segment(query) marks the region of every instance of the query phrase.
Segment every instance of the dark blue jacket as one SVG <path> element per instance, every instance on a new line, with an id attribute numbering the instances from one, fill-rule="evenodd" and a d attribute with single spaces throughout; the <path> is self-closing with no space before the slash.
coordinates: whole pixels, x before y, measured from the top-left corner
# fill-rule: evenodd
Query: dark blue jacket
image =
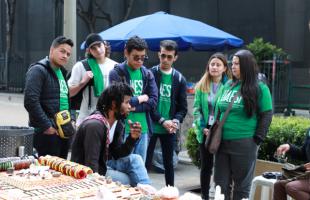
<path id="1" fill-rule="evenodd" d="M 308 129 L 306 134 L 305 141 L 302 147 L 300 148 L 292 144 L 288 144 L 290 145 L 290 149 L 288 153 L 293 157 L 291 158 L 297 159 L 303 161 L 310 162 L 310 129 Z"/>
<path id="2" fill-rule="evenodd" d="M 54 125 L 51 119 L 53 119 L 55 114 L 60 111 L 60 87 L 58 79 L 55 73 L 51 67 L 48 58 L 45 58 L 36 63 L 32 64 L 29 68 L 26 74 L 25 88 L 24 93 L 24 108 L 28 111 L 29 117 L 29 125 L 43 131 Z M 63 68 L 61 68 L 64 78 L 66 77 L 66 70 Z"/>
<path id="3" fill-rule="evenodd" d="M 144 112 L 146 113 L 149 132 L 151 135 L 152 131 L 150 112 L 152 111 L 156 108 L 157 104 L 158 96 L 158 91 L 153 74 L 144 66 L 141 67 L 141 68 L 143 83 L 143 87 L 142 94 L 144 94 L 148 95 L 149 99 L 148 101 L 143 103 L 139 104 L 138 98 L 135 96 L 131 98 L 130 103 L 131 106 L 135 107 L 135 111 L 133 112 Z M 109 76 L 109 81 L 110 83 L 117 82 L 125 82 L 130 85 L 130 76 L 128 71 L 126 68 L 126 62 L 122 62 L 124 63 L 118 64 L 116 65 L 113 70 L 110 71 Z"/>
<path id="4" fill-rule="evenodd" d="M 172 71 L 172 79 L 171 98 L 171 102 L 170 113 L 171 119 L 177 119 L 182 124 L 183 120 L 187 113 L 187 101 L 186 84 L 186 80 L 182 74 L 174 68 Z M 151 72 L 153 73 L 158 88 L 160 88 L 161 77 L 161 73 L 158 65 L 151 68 Z M 151 116 L 152 120 L 160 123 L 160 124 L 165 120 L 159 113 L 156 108 L 152 113 L 151 111 Z M 158 96 L 160 95 L 158 92 Z"/>

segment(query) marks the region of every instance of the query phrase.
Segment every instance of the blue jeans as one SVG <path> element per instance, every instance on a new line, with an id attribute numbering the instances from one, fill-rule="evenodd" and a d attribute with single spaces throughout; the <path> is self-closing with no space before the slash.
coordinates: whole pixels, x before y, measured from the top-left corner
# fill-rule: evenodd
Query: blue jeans
<path id="1" fill-rule="evenodd" d="M 125 173 L 115 170 L 108 166 L 107 167 L 107 171 L 105 176 L 107 177 L 111 177 L 114 182 L 117 182 L 118 181 L 125 185 L 130 185 L 130 180 L 129 176 Z"/>
<path id="2" fill-rule="evenodd" d="M 128 175 L 130 180 L 130 185 L 135 186 L 139 183 L 144 184 L 149 184 L 151 183 L 148 175 L 143 161 L 140 155 L 132 154 L 128 155 L 128 156 L 120 158 L 116 160 L 111 160 L 107 161 L 107 166 L 113 169 L 124 173 Z"/>
<path id="3" fill-rule="evenodd" d="M 139 139 L 136 143 L 132 153 L 134 154 L 138 154 L 139 155 L 142 157 L 144 164 L 146 160 L 146 159 L 148 144 L 148 133 L 141 133 L 141 135 Z M 127 138 L 129 134 L 127 133 L 125 137 L 126 138 Z"/>

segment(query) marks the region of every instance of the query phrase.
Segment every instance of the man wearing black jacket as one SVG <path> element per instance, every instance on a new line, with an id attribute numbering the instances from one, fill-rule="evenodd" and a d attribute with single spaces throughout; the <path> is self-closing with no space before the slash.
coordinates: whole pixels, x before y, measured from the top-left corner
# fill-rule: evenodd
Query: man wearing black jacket
<path id="1" fill-rule="evenodd" d="M 277 181 L 274 185 L 274 189 L 273 198 L 275 200 L 283 200 L 287 199 L 287 195 L 289 195 L 294 199 L 310 199 L 310 177 L 308 176 L 307 178 L 296 180 L 288 181 L 290 180 L 281 180 Z M 282 156 L 286 153 L 288 153 L 292 158 L 300 160 L 305 162 L 304 166 L 306 171 L 310 171 L 310 129 L 308 129 L 306 135 L 304 143 L 302 147 L 298 147 L 293 144 L 284 144 L 280 145 L 277 149 L 277 154 L 278 156 Z"/>
<path id="2" fill-rule="evenodd" d="M 130 133 L 123 144 L 123 139 L 124 125 L 120 119 L 124 118 L 129 114 L 131 107 L 129 103 L 133 92 L 129 85 L 122 83 L 116 83 L 107 87 L 100 96 L 97 103 L 96 111 L 86 118 L 81 124 L 73 143 L 72 150 L 72 161 L 88 166 L 94 171 L 102 175 L 106 175 L 107 171 L 107 165 L 116 171 L 120 171 L 128 175 L 130 180 L 130 184 L 134 186 L 139 183 L 148 184 L 150 183 L 144 164 L 140 155 L 130 154 L 136 143 L 141 135 L 141 126 L 139 122 L 132 123 L 129 119 L 130 129 Z M 109 128 L 116 124 L 116 126 L 114 131 Z"/>
<path id="3" fill-rule="evenodd" d="M 69 140 L 60 138 L 54 124 L 53 120 L 54 116 L 57 112 L 69 109 L 68 93 L 68 87 L 65 80 L 66 72 L 63 66 L 67 63 L 70 56 L 73 45 L 72 40 L 60 35 L 52 43 L 50 49 L 49 56 L 31 65 L 26 75 L 24 106 L 28 112 L 29 116 L 29 125 L 34 127 L 35 132 L 33 142 L 34 146 L 38 152 L 39 156 L 49 155 L 58 156 L 66 159 L 67 157 L 69 146 Z"/>
<path id="4" fill-rule="evenodd" d="M 177 59 L 177 53 L 178 47 L 176 42 L 171 40 L 163 40 L 160 44 L 160 51 L 158 54 L 160 60 L 160 64 L 152 68 L 151 71 L 153 73 L 158 89 L 158 103 L 156 108 L 151 113 L 151 117 L 153 121 L 153 134 L 150 140 L 147 152 L 146 167 L 150 167 L 157 138 L 160 139 L 162 149 L 163 163 L 165 170 L 165 175 L 166 185 L 174 186 L 173 154 L 176 137 L 176 133 L 180 123 L 182 122 L 187 112 L 187 104 L 186 81 L 182 74 L 173 68 L 173 64 Z"/>

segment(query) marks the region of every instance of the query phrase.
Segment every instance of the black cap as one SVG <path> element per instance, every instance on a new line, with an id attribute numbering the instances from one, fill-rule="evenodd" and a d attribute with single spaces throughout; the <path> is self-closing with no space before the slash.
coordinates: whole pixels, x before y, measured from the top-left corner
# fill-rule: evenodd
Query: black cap
<path id="1" fill-rule="evenodd" d="M 92 33 L 88 35 L 86 39 L 86 43 L 85 41 L 86 48 L 88 48 L 95 44 L 103 42 L 101 43 L 104 43 L 104 41 L 101 37 L 100 35 L 93 33 Z"/>

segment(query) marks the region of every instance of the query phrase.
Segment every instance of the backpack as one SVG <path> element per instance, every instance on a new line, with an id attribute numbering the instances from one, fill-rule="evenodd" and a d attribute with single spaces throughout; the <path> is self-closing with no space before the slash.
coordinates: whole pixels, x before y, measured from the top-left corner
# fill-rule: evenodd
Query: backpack
<path id="1" fill-rule="evenodd" d="M 70 97 L 69 101 L 70 103 L 70 109 L 73 110 L 80 110 L 81 103 L 83 98 L 83 92 L 86 87 L 89 87 L 89 102 L 88 106 L 90 109 L 91 105 L 91 87 L 93 84 L 93 80 L 91 80 L 74 96 Z M 87 59 L 85 59 L 81 61 L 83 65 L 85 70 L 87 71 L 91 71 L 91 69 L 87 61 Z M 67 79 L 68 81 L 71 76 L 71 72 L 69 72 L 67 76 Z"/>

